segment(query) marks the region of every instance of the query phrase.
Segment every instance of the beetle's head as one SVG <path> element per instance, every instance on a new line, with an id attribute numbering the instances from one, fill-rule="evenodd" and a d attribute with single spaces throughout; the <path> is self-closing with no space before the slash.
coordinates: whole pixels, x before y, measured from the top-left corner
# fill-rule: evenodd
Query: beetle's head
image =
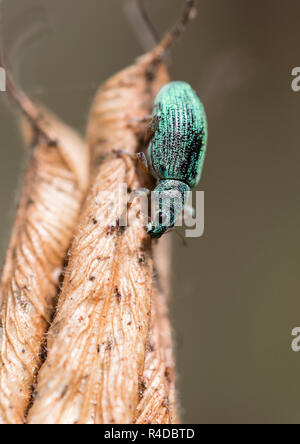
<path id="1" fill-rule="evenodd" d="M 176 221 L 183 211 L 185 202 L 185 193 L 190 190 L 189 186 L 184 183 L 177 180 L 162 180 L 157 186 L 151 196 L 152 202 L 152 220 L 147 227 L 147 233 L 153 238 L 159 238 L 166 232 L 175 225 Z"/>
<path id="2" fill-rule="evenodd" d="M 165 226 L 162 224 L 157 224 L 150 222 L 147 227 L 147 232 L 150 236 L 152 238 L 159 238 L 171 227 Z"/>

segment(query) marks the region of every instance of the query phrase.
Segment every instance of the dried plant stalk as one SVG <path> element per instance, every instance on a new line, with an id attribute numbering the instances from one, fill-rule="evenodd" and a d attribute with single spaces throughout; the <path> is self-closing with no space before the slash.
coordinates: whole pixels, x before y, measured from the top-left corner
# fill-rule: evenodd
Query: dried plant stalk
<path id="1" fill-rule="evenodd" d="M 170 292 L 170 263 L 171 241 L 170 237 L 165 236 L 156 247 L 154 252 L 155 266 L 157 277 L 157 281 L 153 291 L 152 308 L 152 317 L 150 337 L 146 352 L 145 366 L 143 376 L 140 387 L 140 395 L 141 399 L 137 408 L 135 424 L 174 424 L 179 423 L 177 409 L 177 405 L 175 385 L 175 366 L 173 352 L 173 345 L 168 305 Z"/>
<path id="2" fill-rule="evenodd" d="M 32 386 L 41 361 L 44 336 L 49 325 L 55 304 L 59 277 L 61 273 L 65 256 L 71 240 L 88 180 L 88 164 L 87 149 L 79 136 L 67 127 L 59 123 L 52 115 L 48 114 L 48 118 L 59 145 L 50 145 L 45 141 L 40 140 L 30 153 L 25 183 L 13 230 L 1 280 L 0 297 L 1 307 L 0 332 L 0 423 L 24 423 L 24 416 L 30 400 Z"/>
<path id="3" fill-rule="evenodd" d="M 152 303 L 152 319 L 150 337 L 146 352 L 145 366 L 142 379 L 140 385 L 140 394 L 141 400 L 138 405 L 137 410 L 137 417 L 134 423 L 141 424 L 170 424 L 171 422 L 169 407 L 167 382 L 165 376 L 165 365 L 160 332 L 161 324 L 160 303 L 159 299 L 160 295 L 158 291 L 154 288 Z"/>
<path id="4" fill-rule="evenodd" d="M 129 157 L 117 158 L 112 152 L 125 150 L 133 154 L 144 148 L 142 138 L 146 128 L 136 122 L 150 114 L 154 96 L 169 79 L 165 66 L 161 62 L 161 55 L 174 40 L 168 37 L 153 51 L 140 59 L 137 63 L 108 80 L 98 93 L 93 106 L 88 127 L 88 143 L 91 149 L 93 177 L 91 190 L 84 209 L 79 228 L 71 249 L 69 262 L 55 320 L 49 331 L 48 356 L 39 374 L 36 396 L 28 416 L 29 424 L 112 423 L 132 423 L 136 415 L 136 410 L 139 400 L 139 389 L 143 372 L 150 325 L 152 286 L 152 255 L 150 239 L 145 229 L 139 200 L 128 208 L 129 225 L 124 229 L 115 224 L 124 210 L 124 204 L 118 200 L 119 184 L 126 183 L 131 190 L 144 186 L 144 178 L 139 175 L 135 164 Z"/>
<path id="5" fill-rule="evenodd" d="M 79 230 L 72 248 L 56 319 L 49 333 L 48 358 L 40 373 L 36 399 L 29 414 L 29 423 L 129 423 L 133 421 L 138 400 L 139 383 L 142 375 L 150 321 L 152 282 L 152 264 L 151 243 L 143 224 L 143 217 L 132 217 L 141 209 L 138 200 L 130 207 L 128 217 L 131 223 L 125 230 L 114 226 L 124 210 L 124 203 L 118 203 L 118 186 L 125 182 L 132 190 L 140 188 L 143 184 L 138 176 L 135 163 L 128 159 L 119 159 L 109 156 L 95 171 L 92 190 L 87 201 Z M 122 148 L 133 153 L 139 148 L 139 136 L 129 123 L 131 119 L 149 113 L 152 95 L 146 71 L 138 65 L 114 77 L 99 92 L 94 104 L 89 127 L 89 143 L 92 150 L 93 166 L 109 151 Z"/>
<path id="6" fill-rule="evenodd" d="M 138 219 L 123 234 L 113 226 L 122 208 L 103 199 L 101 195 L 102 191 L 108 191 L 113 202 L 117 202 L 118 185 L 120 181 L 127 182 L 126 164 L 120 159 L 109 159 L 102 165 L 85 208 L 82 224 L 70 254 L 70 263 L 67 271 L 57 316 L 49 333 L 48 350 L 48 358 L 40 373 L 36 399 L 29 414 L 29 423 L 99 423 L 130 422 L 137 402 L 138 383 L 143 367 L 143 357 L 149 328 L 152 273 L 152 263 L 149 243 Z M 132 185 L 138 185 L 137 180 L 133 178 Z M 105 225 L 101 223 L 105 217 Z"/>
<path id="7" fill-rule="evenodd" d="M 158 298 L 159 316 L 160 322 L 157 322 L 157 327 L 160 333 L 162 354 L 164 365 L 164 377 L 166 378 L 168 390 L 168 404 L 171 424 L 180 424 L 180 419 L 178 409 L 179 409 L 177 397 L 175 363 L 173 339 L 170 317 L 169 307 L 171 292 L 171 259 L 172 245 L 170 237 L 165 237 L 157 246 L 155 250 L 155 261 L 158 278 L 158 291 L 157 300 Z"/>

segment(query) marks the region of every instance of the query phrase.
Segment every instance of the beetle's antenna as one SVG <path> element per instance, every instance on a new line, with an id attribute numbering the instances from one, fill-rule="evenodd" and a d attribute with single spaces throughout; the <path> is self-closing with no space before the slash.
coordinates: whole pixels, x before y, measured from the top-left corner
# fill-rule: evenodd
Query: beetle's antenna
<path id="1" fill-rule="evenodd" d="M 207 65 L 204 72 L 204 76 L 201 87 L 202 92 L 201 97 L 206 106 L 208 113 L 211 117 L 219 112 L 224 106 L 228 95 L 232 93 L 236 89 L 244 85 L 253 75 L 259 66 L 259 63 L 257 59 L 248 53 L 241 49 L 235 48 L 220 54 Z"/>
<path id="2" fill-rule="evenodd" d="M 135 32 L 145 51 L 149 51 L 155 47 L 160 41 L 160 37 L 146 9 L 144 4 L 144 0 L 127 0 L 125 3 L 124 9 L 128 19 L 131 24 L 133 29 Z"/>
<path id="3" fill-rule="evenodd" d="M 173 227 L 169 229 L 166 232 L 166 233 L 175 232 L 176 234 L 181 240 L 184 247 L 187 247 L 188 245 L 186 240 L 183 236 L 176 228 L 177 227 Z"/>
<path id="4" fill-rule="evenodd" d="M 2 23 L 3 2 L 4 1 L 0 0 L 0 66 L 4 68 L 6 73 L 6 89 L 10 96 L 15 102 L 31 123 L 33 127 L 41 136 L 45 138 L 47 142 L 51 145 L 56 145 L 57 143 L 56 139 L 52 136 L 50 131 L 46 123 L 38 110 L 34 104 L 29 98 L 15 83 L 12 77 L 8 71 L 6 66 L 4 52 L 3 24 Z"/>

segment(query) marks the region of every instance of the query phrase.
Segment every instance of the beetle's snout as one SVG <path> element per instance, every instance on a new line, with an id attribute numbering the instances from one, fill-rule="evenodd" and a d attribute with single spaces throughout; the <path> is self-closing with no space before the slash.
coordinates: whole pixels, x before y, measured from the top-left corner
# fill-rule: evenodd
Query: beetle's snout
<path id="1" fill-rule="evenodd" d="M 151 238 L 156 239 L 160 238 L 168 229 L 168 227 L 161 225 L 162 224 L 156 225 L 151 222 L 150 222 L 147 227 L 147 232 Z"/>

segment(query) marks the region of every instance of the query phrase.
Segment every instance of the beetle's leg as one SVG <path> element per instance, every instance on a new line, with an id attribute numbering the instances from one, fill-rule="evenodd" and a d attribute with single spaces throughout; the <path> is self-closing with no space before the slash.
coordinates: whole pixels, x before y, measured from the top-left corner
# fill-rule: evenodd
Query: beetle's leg
<path id="1" fill-rule="evenodd" d="M 154 135 L 158 127 L 161 117 L 156 115 L 155 116 L 151 115 L 146 115 L 142 117 L 134 117 L 129 119 L 129 124 L 133 125 L 133 124 L 137 127 L 141 127 L 141 133 L 146 135 L 144 137 L 144 142 L 147 146 L 153 138 Z M 146 124 L 146 128 L 145 130 L 145 126 Z"/>
<path id="2" fill-rule="evenodd" d="M 187 247 L 188 245 L 186 240 L 183 236 L 176 228 L 177 227 L 171 227 L 173 228 L 169 228 L 166 232 L 167 233 L 173 232 L 173 230 L 176 234 L 181 240 L 184 247 Z"/>
<path id="3" fill-rule="evenodd" d="M 114 155 L 116 155 L 118 157 L 128 156 L 129 157 L 133 160 L 138 162 L 139 167 L 141 168 L 144 173 L 149 174 L 150 174 L 150 171 L 148 165 L 148 161 L 146 156 L 145 153 L 141 152 L 134 154 L 132 154 L 128 152 L 123 150 L 116 149 L 112 151 Z"/>
<path id="4" fill-rule="evenodd" d="M 140 152 L 136 154 L 135 157 L 137 159 L 139 166 L 145 174 L 150 174 L 149 166 L 148 165 L 148 161 L 146 156 L 144 152 Z"/>
<path id="5" fill-rule="evenodd" d="M 154 116 L 152 116 L 151 121 L 150 121 L 146 131 L 144 141 L 145 145 L 148 145 L 153 138 L 155 133 L 158 128 L 161 117 L 156 115 Z"/>
<path id="6" fill-rule="evenodd" d="M 146 115 L 142 117 L 133 117 L 129 119 L 129 123 L 132 124 L 137 124 L 135 125 L 144 124 L 150 124 L 153 117 L 152 115 Z"/>
<path id="7" fill-rule="evenodd" d="M 141 124 L 148 124 L 148 125 L 154 133 L 156 131 L 159 123 L 161 119 L 161 117 L 156 115 L 154 117 L 151 113 L 151 115 L 146 115 L 142 117 L 133 117 L 129 119 L 129 123 L 132 124 L 134 123 L 138 125 Z"/>
<path id="8" fill-rule="evenodd" d="M 132 160 L 136 160 L 137 159 L 135 154 L 133 154 L 125 150 L 115 149 L 113 149 L 111 153 L 117 157 L 122 157 L 127 156 L 131 158 Z"/>
<path id="9" fill-rule="evenodd" d="M 161 120 L 161 116 L 156 115 L 154 116 L 153 116 L 149 126 L 150 126 L 153 132 L 154 134 L 158 128 L 160 120 Z"/>

